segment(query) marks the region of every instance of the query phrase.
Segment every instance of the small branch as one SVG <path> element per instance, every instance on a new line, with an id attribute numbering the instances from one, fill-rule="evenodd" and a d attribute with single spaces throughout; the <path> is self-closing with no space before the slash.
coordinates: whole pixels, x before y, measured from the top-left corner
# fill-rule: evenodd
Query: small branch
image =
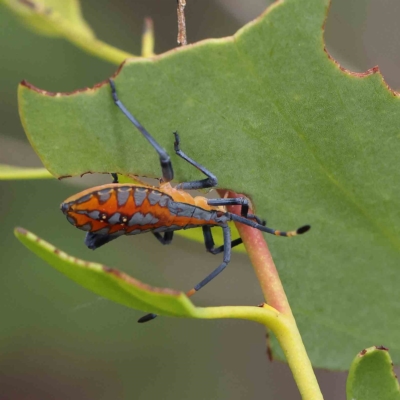
<path id="1" fill-rule="evenodd" d="M 41 179 L 54 178 L 54 176 L 50 174 L 46 168 L 35 168 L 23 167 L 0 164 L 0 180 L 6 180 L 29 179 Z"/>
<path id="2" fill-rule="evenodd" d="M 267 244 L 261 231 L 239 223 L 235 223 L 251 261 L 258 279 L 266 301 L 272 307 L 286 315 L 292 315 L 290 307 L 276 268 Z M 228 206 L 230 212 L 240 215 L 240 206 Z M 239 195 L 233 192 L 228 192 L 228 197 L 232 198 L 239 197 L 243 197 L 243 195 Z"/>
<path id="3" fill-rule="evenodd" d="M 56 13 L 50 15 L 47 22 L 51 22 L 57 29 L 60 35 L 88 53 L 114 64 L 118 65 L 122 63 L 124 59 L 138 57 L 106 43 L 98 39 L 92 34 L 88 34 L 78 28 L 75 24 Z"/>
<path id="4" fill-rule="evenodd" d="M 260 284 L 267 303 L 285 315 L 292 315 L 291 309 L 271 254 L 262 232 L 248 226 L 238 223 L 236 226 L 243 241 L 243 243 L 249 256 Z M 231 211 L 240 213 L 239 206 L 234 206 L 235 210 Z"/>
<path id="5" fill-rule="evenodd" d="M 177 0 L 177 7 L 178 27 L 177 43 L 181 46 L 187 45 L 186 26 L 184 10 L 186 5 L 186 0 Z"/>
<path id="6" fill-rule="evenodd" d="M 264 307 L 270 315 L 272 308 L 281 313 L 275 324 L 271 324 L 271 316 L 263 322 L 267 328 L 271 329 L 278 340 L 288 363 L 303 399 L 306 400 L 322 400 L 323 398 L 310 361 L 305 348 L 276 268 L 266 242 L 261 231 L 239 223 L 235 223 L 252 263 L 267 303 Z M 227 208 L 231 213 L 240 214 L 240 206 L 231 206 Z M 228 197 L 243 197 L 235 193 L 228 192 Z M 222 198 L 224 191 L 220 191 L 219 191 Z"/>
<path id="7" fill-rule="evenodd" d="M 247 306 L 229 306 L 207 307 L 204 308 L 200 307 L 196 307 L 195 314 L 196 318 L 212 319 L 231 318 L 249 320 L 265 325 L 267 322 L 269 329 L 274 330 L 282 329 L 287 325 L 287 321 L 286 317 L 282 316 L 278 311 L 267 305 L 263 307 Z"/>
<path id="8" fill-rule="evenodd" d="M 314 372 L 299 331 L 293 316 L 286 316 L 287 320 L 287 324 L 283 325 L 282 324 L 277 328 L 273 326 L 266 325 L 274 334 L 278 340 L 281 347 L 284 353 L 289 366 L 292 372 L 293 376 L 303 400 L 323 400 L 323 396 L 320 389 Z"/>
<path id="9" fill-rule="evenodd" d="M 125 59 L 130 58 L 134 58 L 138 56 L 136 56 L 114 47 L 106 43 L 96 39 L 91 41 L 83 39 L 79 36 L 71 32 L 65 34 L 66 38 L 67 38 L 77 46 L 81 48 L 87 52 L 104 60 L 117 65 L 121 64 Z"/>
<path id="10" fill-rule="evenodd" d="M 303 400 L 323 400 L 322 394 L 319 387 L 311 365 L 295 322 L 292 316 L 286 316 L 265 303 L 263 307 L 235 306 L 196 308 L 194 316 L 198 318 L 216 319 L 223 318 L 235 318 L 254 321 L 262 324 L 273 332 L 278 340 L 286 358 Z"/>

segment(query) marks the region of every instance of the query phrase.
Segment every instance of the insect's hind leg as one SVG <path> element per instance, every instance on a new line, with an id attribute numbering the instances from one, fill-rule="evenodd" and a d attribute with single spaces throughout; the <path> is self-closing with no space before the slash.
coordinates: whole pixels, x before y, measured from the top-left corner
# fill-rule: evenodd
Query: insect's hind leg
<path id="1" fill-rule="evenodd" d="M 172 241 L 174 232 L 172 231 L 168 232 L 165 232 L 163 237 L 160 233 L 156 232 L 153 232 L 153 234 L 161 244 L 166 245 L 170 244 Z"/>
<path id="2" fill-rule="evenodd" d="M 202 180 L 198 180 L 194 181 L 181 183 L 177 185 L 177 188 L 184 190 L 193 190 L 209 188 L 217 186 L 218 182 L 217 177 L 204 167 L 186 155 L 180 148 L 180 138 L 178 132 L 174 132 L 175 140 L 174 145 L 174 149 L 177 155 L 183 159 L 188 162 L 208 177 Z"/>
<path id="3" fill-rule="evenodd" d="M 205 245 L 207 251 L 214 255 L 218 254 L 224 251 L 225 246 L 223 245 L 216 248 L 215 249 L 215 245 L 212 233 L 211 228 L 210 226 L 203 226 L 202 229 L 203 229 L 203 233 Z M 232 248 L 239 245 L 243 243 L 242 239 L 241 238 L 237 238 L 237 239 L 231 241 L 231 243 L 230 247 Z"/>
<path id="4" fill-rule="evenodd" d="M 193 295 L 212 280 L 222 272 L 226 267 L 230 261 L 231 255 L 231 241 L 230 228 L 226 223 L 220 226 L 223 230 L 224 243 L 224 247 L 223 251 L 224 253 L 223 262 L 212 272 L 205 278 L 186 293 L 186 296 L 190 297 Z M 157 314 L 147 314 L 139 319 L 138 322 L 141 323 L 147 322 L 157 317 Z"/>
<path id="5" fill-rule="evenodd" d="M 153 147 L 159 155 L 160 163 L 162 171 L 162 178 L 164 182 L 170 182 L 174 177 L 172 165 L 168 154 L 165 149 L 162 148 L 144 127 L 140 123 L 127 109 L 119 99 L 116 90 L 115 84 L 113 80 L 109 79 L 112 95 L 115 104 L 131 122 L 143 135 Z"/>

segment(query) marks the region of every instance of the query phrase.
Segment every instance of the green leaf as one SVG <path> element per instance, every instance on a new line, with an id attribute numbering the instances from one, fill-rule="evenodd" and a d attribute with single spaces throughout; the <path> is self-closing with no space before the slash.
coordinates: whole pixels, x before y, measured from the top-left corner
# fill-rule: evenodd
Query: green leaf
<path id="1" fill-rule="evenodd" d="M 16 228 L 13 233 L 26 247 L 57 270 L 87 289 L 110 300 L 134 309 L 170 316 L 192 318 L 204 318 L 208 319 L 223 318 L 236 318 L 250 320 L 269 325 L 274 329 L 287 331 L 289 325 L 285 316 L 279 314 L 279 312 L 266 305 L 262 307 L 254 306 L 236 306 L 214 307 L 195 307 L 184 293 L 170 289 L 153 287 L 137 280 L 118 270 L 96 263 L 85 261 L 69 255 L 30 232 L 22 228 Z"/>
<path id="2" fill-rule="evenodd" d="M 2 164 L 0 164 L 0 180 L 4 180 L 27 179 L 43 179 L 54 178 L 45 168 L 31 168 L 19 167 Z"/>
<path id="3" fill-rule="evenodd" d="M 382 346 L 375 346 L 364 350 L 359 353 L 354 360 L 351 366 L 346 384 L 347 400 L 400 400 L 400 393 L 399 384 L 396 376 L 393 370 L 393 365 L 388 350 Z"/>
<path id="4" fill-rule="evenodd" d="M 340 68 L 324 51 L 323 28 L 329 0 L 285 0 L 274 3 L 270 10 L 229 38 L 205 41 L 169 52 L 150 60 L 128 60 L 114 77 L 118 94 L 127 107 L 171 155 L 177 182 L 202 178 L 198 171 L 173 154 L 173 131 L 180 131 L 182 150 L 218 176 L 220 186 L 250 196 L 258 215 L 276 229 L 292 229 L 307 223 L 312 225 L 311 231 L 303 236 L 289 239 L 268 236 L 268 241 L 313 365 L 326 368 L 346 369 L 362 344 L 383 342 L 390 346 L 394 362 L 400 362 L 400 332 L 398 328 L 400 232 L 400 167 L 400 101 L 396 93 L 390 91 L 376 69 L 364 74 L 353 74 Z M 79 175 L 87 171 L 131 173 L 143 176 L 160 177 L 159 160 L 148 143 L 113 104 L 107 81 L 91 89 L 68 94 L 48 94 L 24 82 L 19 89 L 20 114 L 28 137 L 46 167 L 56 176 Z M 284 357 L 273 341 L 274 356 Z"/>
<path id="5" fill-rule="evenodd" d="M 130 57 L 134 57 L 133 55 L 113 47 L 97 39 L 94 33 L 82 16 L 79 0 L 0 0 L 14 12 L 26 26 L 40 34 L 52 37 L 63 37 L 89 53 L 93 54 L 113 63 L 118 64 Z"/>
<path id="6" fill-rule="evenodd" d="M 47 262 L 53 267 L 71 279 L 88 289 L 106 298 L 129 307 L 147 312 L 156 312 L 163 315 L 180 316 L 191 316 L 194 311 L 194 307 L 184 293 L 169 289 L 162 289 L 149 286 L 119 271 L 100 264 L 84 261 L 71 256 L 65 253 L 33 234 L 21 228 L 16 228 L 14 233 L 19 240 L 29 249 Z"/>

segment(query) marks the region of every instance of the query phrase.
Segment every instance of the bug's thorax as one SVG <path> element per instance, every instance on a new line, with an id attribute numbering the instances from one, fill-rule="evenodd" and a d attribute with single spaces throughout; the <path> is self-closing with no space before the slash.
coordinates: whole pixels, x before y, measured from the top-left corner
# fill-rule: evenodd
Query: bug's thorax
<path id="1" fill-rule="evenodd" d="M 180 202 L 193 205 L 201 208 L 205 210 L 211 210 L 218 211 L 224 213 L 226 212 L 226 207 L 222 206 L 210 206 L 207 202 L 207 198 L 202 196 L 197 196 L 193 197 L 190 193 L 171 186 L 171 185 L 168 181 L 167 183 L 161 182 L 158 190 L 167 194 L 171 196 L 176 202 Z"/>

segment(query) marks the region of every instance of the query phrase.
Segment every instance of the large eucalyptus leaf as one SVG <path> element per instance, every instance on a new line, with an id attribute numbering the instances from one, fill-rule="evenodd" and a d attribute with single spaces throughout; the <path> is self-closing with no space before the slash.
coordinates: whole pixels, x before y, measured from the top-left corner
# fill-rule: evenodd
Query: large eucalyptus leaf
<path id="1" fill-rule="evenodd" d="M 377 70 L 362 74 L 352 74 L 341 69 L 324 51 L 323 26 L 329 4 L 328 0 L 285 0 L 275 3 L 265 14 L 230 38 L 206 41 L 170 52 L 150 60 L 130 60 L 116 73 L 115 81 L 120 98 L 161 144 L 173 154 L 173 130 L 180 131 L 183 150 L 218 176 L 219 186 L 250 195 L 259 215 L 278 229 L 292 228 L 309 222 L 313 229 L 304 236 L 291 239 L 269 237 L 269 243 L 309 354 L 315 367 L 346 369 L 359 348 L 382 342 L 389 346 L 395 363 L 400 361 L 400 301 L 399 288 L 400 213 L 399 209 L 400 189 L 399 153 L 400 149 L 400 103 L 396 93 L 389 90 Z M 78 175 L 84 172 L 118 172 L 159 177 L 160 170 L 156 154 L 146 141 L 113 104 L 108 83 L 104 82 L 91 89 L 68 94 L 47 93 L 24 82 L 20 87 L 19 96 L 21 117 L 28 137 L 47 168 L 56 176 Z M 199 172 L 172 154 L 177 181 L 201 178 Z M 275 342 L 272 348 L 281 356 Z"/>

